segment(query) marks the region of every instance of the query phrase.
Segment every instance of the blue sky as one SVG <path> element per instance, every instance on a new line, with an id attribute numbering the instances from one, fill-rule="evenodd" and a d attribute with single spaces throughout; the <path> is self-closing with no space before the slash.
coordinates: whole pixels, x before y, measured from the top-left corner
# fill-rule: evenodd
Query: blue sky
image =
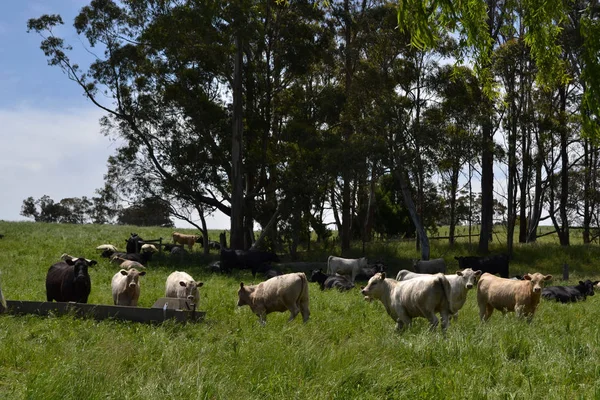
<path id="1" fill-rule="evenodd" d="M 41 37 L 36 33 L 27 33 L 27 20 L 46 14 L 60 14 L 65 24 L 55 32 L 75 48 L 69 57 L 84 68 L 92 59 L 72 26 L 74 18 L 82 7 L 89 4 L 89 0 L 2 0 L 0 7 L 0 185 L 0 220 L 28 220 L 19 215 L 23 200 L 32 195 L 36 199 L 46 194 L 56 201 L 69 197 L 94 196 L 95 189 L 102 187 L 108 156 L 114 153 L 117 144 L 100 133 L 99 119 L 103 114 L 85 98 L 77 85 L 66 77 L 59 68 L 48 66 L 46 58 L 40 48 Z M 229 218 L 221 214 L 207 219 L 208 229 L 229 229 Z M 187 227 L 186 223 L 176 222 L 176 226 Z"/>

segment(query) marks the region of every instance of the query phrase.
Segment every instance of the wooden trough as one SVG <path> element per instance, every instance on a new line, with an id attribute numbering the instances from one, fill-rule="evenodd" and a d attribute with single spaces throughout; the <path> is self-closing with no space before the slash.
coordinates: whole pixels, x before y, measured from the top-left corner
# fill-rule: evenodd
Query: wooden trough
<path id="1" fill-rule="evenodd" d="M 168 320 L 173 320 L 184 323 L 189 322 L 199 322 L 204 319 L 206 312 L 195 310 L 185 299 L 169 298 L 160 298 L 151 308 L 90 304 L 70 302 L 50 302 L 7 300 L 7 313 L 17 315 L 28 314 L 47 315 L 51 314 L 58 315 L 72 314 L 83 317 L 91 317 L 97 320 L 111 319 L 147 323 L 159 323 Z"/>

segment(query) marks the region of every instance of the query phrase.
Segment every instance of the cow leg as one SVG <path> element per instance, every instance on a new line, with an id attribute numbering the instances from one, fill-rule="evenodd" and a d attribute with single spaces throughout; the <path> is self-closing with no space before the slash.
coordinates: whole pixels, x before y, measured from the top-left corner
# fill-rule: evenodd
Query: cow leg
<path id="1" fill-rule="evenodd" d="M 259 319 L 259 323 L 263 326 L 267 325 L 266 324 L 266 312 L 262 312 L 258 315 Z"/>
<path id="2" fill-rule="evenodd" d="M 480 313 L 480 318 L 483 322 L 487 321 L 493 312 L 493 310 L 494 310 L 492 306 L 486 303 L 480 303 L 479 306 L 480 310 L 479 315 Z"/>
<path id="3" fill-rule="evenodd" d="M 432 313 L 427 313 L 426 318 L 429 320 L 430 324 L 430 331 L 434 331 L 437 326 L 439 322 L 439 320 L 437 316 L 436 316 L 434 312 L 430 312 Z"/>
<path id="4" fill-rule="evenodd" d="M 295 319 L 295 318 L 300 311 L 300 309 L 297 304 L 294 303 L 287 306 L 291 314 L 289 320 L 288 318 L 288 322 L 290 322 Z"/>
<path id="5" fill-rule="evenodd" d="M 440 314 L 442 323 L 442 330 L 445 331 L 449 325 L 450 314 L 447 310 L 446 311 L 442 311 Z"/>
<path id="6" fill-rule="evenodd" d="M 300 306 L 300 311 L 302 315 L 303 319 L 304 324 L 305 323 L 309 320 L 310 314 L 308 300 L 307 302 L 301 303 Z"/>

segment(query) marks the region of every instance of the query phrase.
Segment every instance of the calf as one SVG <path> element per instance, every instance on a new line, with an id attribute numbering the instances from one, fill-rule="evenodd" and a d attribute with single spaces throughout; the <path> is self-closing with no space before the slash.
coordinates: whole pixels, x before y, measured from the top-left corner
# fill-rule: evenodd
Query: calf
<path id="1" fill-rule="evenodd" d="M 168 276 L 166 283 L 165 297 L 182 298 L 186 299 L 197 306 L 199 302 L 199 292 L 198 288 L 203 286 L 203 282 L 195 281 L 190 275 L 185 272 L 175 271 Z"/>
<path id="2" fill-rule="evenodd" d="M 114 305 L 129 306 L 137 307 L 140 292 L 139 277 L 146 275 L 145 271 L 140 272 L 134 268 L 128 270 L 122 269 L 115 274 L 112 279 L 111 284 Z"/>
<path id="3" fill-rule="evenodd" d="M 81 303 L 87 303 L 89 295 L 91 291 L 91 281 L 87 268 L 97 263 L 93 260 L 88 260 L 81 258 L 74 259 L 69 258 L 63 261 L 53 264 L 48 270 L 46 278 L 46 289 L 47 301 L 67 302 L 71 301 Z"/>
<path id="4" fill-rule="evenodd" d="M 141 248 L 144 243 L 143 239 L 136 233 L 131 233 L 130 238 L 126 239 L 126 252 L 129 253 L 136 253 L 140 252 Z"/>
<path id="5" fill-rule="evenodd" d="M 523 281 L 497 277 L 489 273 L 484 273 L 479 280 L 477 290 L 477 299 L 481 321 L 487 321 L 495 309 L 499 310 L 503 313 L 510 312 L 514 312 L 519 316 L 527 317 L 529 323 L 531 322 L 539 303 L 544 282 L 552 279 L 552 275 L 543 275 L 539 273 L 529 274 L 525 274 Z"/>
<path id="6" fill-rule="evenodd" d="M 437 258 L 439 259 L 427 260 L 413 260 L 413 268 L 416 273 L 427 274 L 434 274 L 439 273 L 446 274 L 446 266 L 445 262 L 443 258 Z"/>
<path id="7" fill-rule="evenodd" d="M 351 282 L 354 284 L 356 277 L 360 272 L 362 268 L 366 268 L 368 263 L 366 258 L 364 257 L 357 259 L 349 259 L 333 256 L 329 256 L 327 264 L 327 275 L 335 275 L 336 273 L 342 275 L 351 275 Z"/>
<path id="8" fill-rule="evenodd" d="M 411 325 L 413 317 L 426 317 L 430 322 L 430 329 L 434 330 L 439 322 L 435 312 L 439 312 L 442 320 L 442 329 L 446 330 L 449 323 L 450 307 L 449 303 L 450 289 L 450 284 L 443 274 L 435 274 L 399 282 L 385 277 L 385 273 L 378 273 L 369 280 L 366 287 L 360 291 L 364 297 L 379 299 L 383 304 L 388 314 L 396 323 L 396 328 L 399 332 L 406 326 Z"/>
<path id="9" fill-rule="evenodd" d="M 509 278 L 509 260 L 508 255 L 500 254 L 501 255 L 496 255 L 484 257 L 472 256 L 459 256 L 455 257 L 459 264 L 459 268 L 471 268 L 474 270 L 480 270 L 484 273 L 488 273 L 493 275 L 498 274 L 503 278 Z"/>
<path id="10" fill-rule="evenodd" d="M 202 236 L 194 235 L 189 235 L 176 232 L 172 232 L 173 243 L 178 243 L 182 245 L 187 245 L 190 252 L 191 252 L 193 247 L 196 242 L 201 242 L 202 240 Z"/>
<path id="11" fill-rule="evenodd" d="M 344 291 L 352 289 L 355 285 L 348 280 L 348 278 L 342 275 L 334 275 L 330 276 L 323 273 L 321 269 L 313 270 L 309 281 L 319 283 L 321 290 L 336 288 L 340 291 Z"/>
<path id="12" fill-rule="evenodd" d="M 551 286 L 542 289 L 542 297 L 547 300 L 555 300 L 562 303 L 575 302 L 582 300 L 586 300 L 587 296 L 594 296 L 594 286 L 599 283 L 597 281 L 593 282 L 589 279 L 585 281 L 579 281 L 579 284 L 575 286 Z"/>
<path id="13" fill-rule="evenodd" d="M 308 321 L 310 315 L 309 306 L 308 283 L 305 273 L 291 273 L 272 278 L 257 285 L 247 286 L 242 282 L 238 291 L 238 307 L 248 305 L 254 314 L 258 316 L 259 321 L 262 325 L 266 325 L 266 315 L 272 312 L 279 312 L 290 311 L 290 317 L 288 321 L 292 321 L 300 311 L 304 322 Z"/>

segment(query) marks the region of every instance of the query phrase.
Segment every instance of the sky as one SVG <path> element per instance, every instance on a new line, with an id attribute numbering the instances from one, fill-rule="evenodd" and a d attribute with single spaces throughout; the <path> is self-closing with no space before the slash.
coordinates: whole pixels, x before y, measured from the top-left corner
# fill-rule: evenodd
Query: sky
<path id="1" fill-rule="evenodd" d="M 46 194 L 55 201 L 70 197 L 94 197 L 96 189 L 103 187 L 108 157 L 116 151 L 119 144 L 101 134 L 99 120 L 104 114 L 83 95 L 81 89 L 58 68 L 49 66 L 40 46 L 42 38 L 36 33 L 27 33 L 27 20 L 46 14 L 60 14 L 66 24 L 55 31 L 56 36 L 64 37 L 74 48 L 69 57 L 83 67 L 89 64 L 92 59 L 72 25 L 74 18 L 82 7 L 89 4 L 89 0 L 2 0 L 0 19 L 0 189 L 0 220 L 14 221 L 32 220 L 19 215 L 23 200 L 31 196 L 36 200 Z M 229 229 L 229 218 L 218 211 L 215 216 L 207 218 L 208 229 Z M 191 227 L 186 222 L 174 220 L 177 227 Z"/>

